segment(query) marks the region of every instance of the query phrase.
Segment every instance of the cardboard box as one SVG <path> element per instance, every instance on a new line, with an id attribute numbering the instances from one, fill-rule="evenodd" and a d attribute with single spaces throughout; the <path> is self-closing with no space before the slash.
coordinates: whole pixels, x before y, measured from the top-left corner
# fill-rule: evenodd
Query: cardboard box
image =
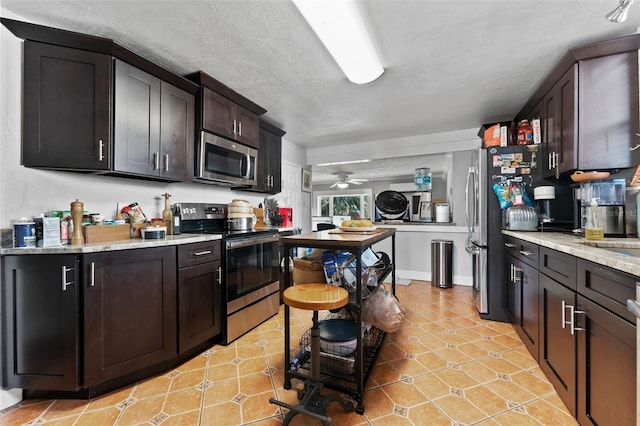
<path id="1" fill-rule="evenodd" d="M 117 225 L 91 225 L 83 226 L 83 231 L 85 243 L 94 243 L 121 240 L 127 240 L 131 238 L 131 228 L 129 224 L 119 224 Z"/>

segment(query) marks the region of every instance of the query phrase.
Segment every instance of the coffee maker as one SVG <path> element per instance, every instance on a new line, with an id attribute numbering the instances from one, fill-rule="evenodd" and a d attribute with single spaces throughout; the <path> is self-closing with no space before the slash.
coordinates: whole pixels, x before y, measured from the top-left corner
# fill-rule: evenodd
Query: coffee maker
<path id="1" fill-rule="evenodd" d="M 431 200 L 431 192 L 427 191 L 423 192 L 417 192 L 412 194 L 411 199 L 411 215 L 410 220 L 413 222 L 433 222 L 433 208 Z"/>
<path id="2" fill-rule="evenodd" d="M 592 199 L 596 199 L 598 205 L 598 209 L 604 210 L 605 224 L 604 235 L 612 237 L 626 237 L 625 190 L 626 183 L 625 179 L 608 179 L 606 180 L 599 180 L 589 181 L 581 183 L 579 188 L 575 188 L 575 215 L 576 213 L 575 223 L 580 226 L 580 230 L 584 232 L 586 221 L 586 208 L 590 203 Z"/>
<path id="3" fill-rule="evenodd" d="M 536 202 L 538 217 L 541 224 L 553 222 L 554 218 L 552 205 L 555 199 L 555 186 L 539 186 L 534 188 L 534 199 Z"/>

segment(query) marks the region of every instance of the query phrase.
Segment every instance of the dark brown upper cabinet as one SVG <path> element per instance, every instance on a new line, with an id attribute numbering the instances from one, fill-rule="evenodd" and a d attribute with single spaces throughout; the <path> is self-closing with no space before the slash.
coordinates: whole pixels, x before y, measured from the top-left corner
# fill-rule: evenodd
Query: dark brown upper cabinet
<path id="1" fill-rule="evenodd" d="M 196 108 L 196 125 L 199 130 L 205 130 L 242 143 L 253 148 L 259 148 L 259 135 L 260 125 L 259 116 L 265 113 L 264 109 L 203 72 L 196 72 L 186 77 L 201 86 Z"/>
<path id="2" fill-rule="evenodd" d="M 607 170 L 628 168 L 640 163 L 640 149 L 636 149 L 640 141 L 640 110 L 638 54 L 640 47 L 640 35 L 628 37 L 571 49 L 550 73 L 515 119 L 540 117 L 541 121 L 543 154 L 542 167 L 544 177 L 559 177 L 575 170 Z"/>
<path id="3" fill-rule="evenodd" d="M 188 80 L 174 74 L 117 45 L 111 40 L 2 18 L 2 23 L 17 36 L 24 39 L 24 84 L 22 162 L 23 166 L 110 174 L 168 181 L 190 181 L 193 176 L 195 101 L 198 86 Z"/>
<path id="4" fill-rule="evenodd" d="M 274 126 L 267 122 L 261 120 L 260 125 L 260 142 L 258 150 L 258 155 L 256 173 L 257 185 L 247 190 L 252 191 L 273 194 L 281 193 L 282 187 L 281 159 L 282 153 L 282 137 L 286 132 Z"/>

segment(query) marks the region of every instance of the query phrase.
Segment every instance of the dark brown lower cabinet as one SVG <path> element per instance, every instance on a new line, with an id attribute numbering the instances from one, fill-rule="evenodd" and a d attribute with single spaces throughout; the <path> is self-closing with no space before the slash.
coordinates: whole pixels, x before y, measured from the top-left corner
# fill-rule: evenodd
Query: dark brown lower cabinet
<path id="1" fill-rule="evenodd" d="M 576 331 L 578 355 L 578 384 L 577 419 L 581 425 L 636 425 L 636 326 L 578 294 L 578 311 L 583 312 L 577 315 L 577 325 L 584 330 Z"/>
<path id="2" fill-rule="evenodd" d="M 540 304 L 539 309 L 539 320 L 540 340 L 539 365 L 571 413 L 576 416 L 576 343 L 575 334 L 572 334 L 569 319 L 571 309 L 575 309 L 576 296 L 575 292 L 543 274 L 539 273 Z"/>
<path id="3" fill-rule="evenodd" d="M 190 244 L 178 247 L 178 334 L 179 338 L 178 343 L 179 352 L 184 352 L 222 333 L 222 284 L 221 249 L 219 240 L 211 242 Z"/>
<path id="4" fill-rule="evenodd" d="M 127 250 L 83 255 L 84 325 L 83 336 L 84 348 L 84 372 L 83 385 L 89 387 L 111 380 L 173 358 L 177 355 L 176 299 L 176 247 L 160 247 L 140 250 Z"/>
<path id="5" fill-rule="evenodd" d="M 75 255 L 27 255 L 23 256 L 2 256 L 3 283 L 2 288 L 2 312 L 3 386 L 13 388 L 33 388 L 45 390 L 55 390 L 74 391 L 78 389 L 79 361 L 80 348 L 77 337 L 79 320 L 79 274 L 80 257 Z"/>

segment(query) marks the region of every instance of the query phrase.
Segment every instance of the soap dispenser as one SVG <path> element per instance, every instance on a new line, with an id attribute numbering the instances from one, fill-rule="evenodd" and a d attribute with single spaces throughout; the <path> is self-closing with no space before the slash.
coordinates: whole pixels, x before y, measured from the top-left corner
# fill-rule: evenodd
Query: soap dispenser
<path id="1" fill-rule="evenodd" d="M 585 237 L 586 240 L 593 240 L 595 241 L 604 240 L 604 223 L 603 210 L 598 207 L 597 200 L 596 198 L 592 198 L 589 206 L 586 207 L 586 214 Z"/>

